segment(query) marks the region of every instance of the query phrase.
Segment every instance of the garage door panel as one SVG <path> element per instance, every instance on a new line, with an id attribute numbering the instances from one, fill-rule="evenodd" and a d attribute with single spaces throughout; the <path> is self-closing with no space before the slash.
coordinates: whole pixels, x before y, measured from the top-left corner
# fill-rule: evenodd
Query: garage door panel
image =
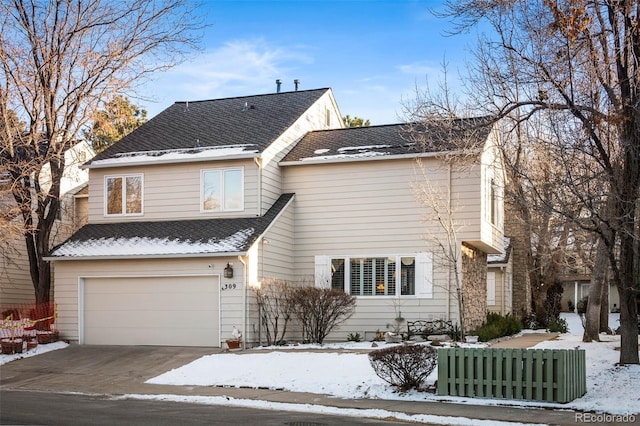
<path id="1" fill-rule="evenodd" d="M 219 346 L 219 287 L 217 277 L 208 276 L 204 277 L 142 277 L 94 278 L 84 279 L 84 344 L 206 346 Z"/>
<path id="2" fill-rule="evenodd" d="M 195 309 L 202 304 L 203 300 L 217 300 L 217 295 L 213 292 L 193 294 L 168 293 L 160 293 L 155 295 L 131 293 L 127 292 L 125 297 L 122 295 L 126 293 L 109 293 L 105 294 L 97 293 L 93 293 L 90 298 L 85 296 L 85 309 L 92 310 L 102 310 L 106 305 L 110 309 L 125 311 L 137 310 L 141 311 L 148 310 L 160 310 L 178 313 L 187 313 Z"/>
<path id="3" fill-rule="evenodd" d="M 168 346 L 214 346 L 207 341 L 204 337 L 195 345 L 192 335 L 192 330 L 188 329 L 177 329 L 170 332 L 163 328 L 151 328 L 143 330 L 145 337 L 143 340 L 139 336 L 142 330 L 119 330 L 117 331 L 112 328 L 106 328 L 102 330 L 98 329 L 94 332 L 100 336 L 100 343 L 86 343 L 89 344 L 112 345 L 145 345 Z"/>
<path id="4" fill-rule="evenodd" d="M 117 311 L 94 311 L 90 313 L 92 314 L 85 317 L 85 328 L 112 327 L 121 328 L 158 328 L 177 329 L 181 327 L 185 322 L 189 322 L 189 328 L 212 329 L 217 325 L 216 322 L 201 323 L 201 319 L 208 313 L 195 312 L 189 315 L 185 315 L 178 321 L 173 312 L 153 311 L 141 311 L 133 312 Z"/>

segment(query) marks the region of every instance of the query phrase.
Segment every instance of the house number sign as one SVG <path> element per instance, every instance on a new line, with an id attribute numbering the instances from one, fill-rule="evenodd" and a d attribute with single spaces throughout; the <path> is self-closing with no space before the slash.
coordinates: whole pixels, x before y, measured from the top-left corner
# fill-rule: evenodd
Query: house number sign
<path id="1" fill-rule="evenodd" d="M 239 285 L 235 283 L 225 283 L 221 285 L 221 289 L 222 291 L 229 290 L 234 290 L 240 287 L 239 286 Z"/>

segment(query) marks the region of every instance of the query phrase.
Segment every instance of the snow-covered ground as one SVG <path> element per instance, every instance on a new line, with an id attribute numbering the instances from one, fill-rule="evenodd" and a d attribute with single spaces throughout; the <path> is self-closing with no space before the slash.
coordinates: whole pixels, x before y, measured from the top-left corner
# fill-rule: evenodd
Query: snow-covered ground
<path id="1" fill-rule="evenodd" d="M 8 355 L 0 354 L 0 365 L 2 365 L 15 360 L 18 359 L 30 357 L 42 354 L 54 350 L 66 348 L 68 344 L 61 341 L 48 344 L 40 344 L 33 349 L 19 354 Z"/>
<path id="2" fill-rule="evenodd" d="M 614 414 L 640 414 L 640 395 L 638 388 L 640 365 L 620 367 L 615 365 L 619 359 L 620 336 L 603 335 L 601 343 L 585 343 L 581 341 L 583 328 L 578 316 L 574 314 L 566 314 L 570 332 L 562 335 L 557 340 L 541 342 L 536 348 L 570 349 L 578 347 L 586 350 L 587 370 L 587 395 L 567 404 L 444 397 L 439 397 L 431 393 L 413 391 L 403 394 L 399 394 L 375 374 L 365 353 L 331 353 L 306 351 L 320 346 L 298 345 L 296 351 L 273 351 L 247 354 L 229 353 L 205 356 L 186 365 L 151 379 L 147 383 L 175 385 L 230 386 L 260 387 L 301 392 L 320 393 L 342 398 L 370 398 L 421 401 L 445 400 L 455 402 L 469 402 L 475 404 L 491 404 L 544 407 L 570 408 Z M 321 347 L 326 349 L 335 348 L 356 349 L 371 348 L 371 342 L 355 343 L 349 342 L 342 344 L 328 344 Z M 618 326 L 618 315 L 612 315 L 610 324 L 613 328 Z M 435 380 L 438 372 L 434 372 L 429 379 Z"/>
<path id="3" fill-rule="evenodd" d="M 376 375 L 370 365 L 367 354 L 346 351 L 324 352 L 316 349 L 371 349 L 371 342 L 316 345 L 300 345 L 293 347 L 298 350 L 283 351 L 276 348 L 266 348 L 262 351 L 221 353 L 205 356 L 179 368 L 167 372 L 148 381 L 154 384 L 247 387 L 259 387 L 292 391 L 327 394 L 340 398 L 369 398 L 414 401 L 446 401 L 475 404 L 571 409 L 616 415 L 634 415 L 636 419 L 640 418 L 640 394 L 637 389 L 640 378 L 640 365 L 616 366 L 619 356 L 620 336 L 601 335 L 601 343 L 585 343 L 581 342 L 582 326 L 577 314 L 565 314 L 570 330 L 556 340 L 540 343 L 536 348 L 569 349 L 579 347 L 586 350 L 587 370 L 587 395 L 566 404 L 450 397 L 440 397 L 430 393 L 413 391 L 400 395 Z M 171 400 L 211 404 L 219 404 L 349 415 L 349 410 L 328 407 L 304 406 L 212 397 L 185 397 L 169 395 L 127 395 L 131 398 Z M 358 410 L 358 415 L 381 418 L 389 417 L 420 422 L 455 424 L 478 424 L 477 420 L 434 416 L 407 416 L 382 410 L 372 410 L 368 414 Z M 613 314 L 609 322 L 612 328 L 618 327 L 618 316 Z M 0 359 L 0 364 L 4 363 L 9 356 L 3 355 Z M 430 380 L 436 380 L 435 371 Z M 527 329 L 524 333 L 535 332 Z"/>

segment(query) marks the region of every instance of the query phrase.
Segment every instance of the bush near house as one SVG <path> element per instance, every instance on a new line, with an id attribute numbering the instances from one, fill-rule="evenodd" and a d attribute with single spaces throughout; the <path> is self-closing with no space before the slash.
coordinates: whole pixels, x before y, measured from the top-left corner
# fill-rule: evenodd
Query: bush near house
<path id="1" fill-rule="evenodd" d="M 340 290 L 334 289 L 324 289 L 308 286 L 290 289 L 289 296 L 295 315 L 300 322 L 303 332 L 303 340 L 308 343 L 315 343 L 322 344 L 327 335 L 337 326 L 349 318 L 354 313 L 356 302 L 356 298 Z"/>
<path id="2" fill-rule="evenodd" d="M 413 389 L 421 390 L 425 381 L 437 365 L 437 350 L 429 345 L 401 345 L 375 350 L 369 353 L 369 360 L 372 367 L 378 376 L 385 381 L 403 392 Z"/>
<path id="3" fill-rule="evenodd" d="M 287 327 L 291 318 L 293 308 L 290 297 L 291 289 L 290 285 L 286 280 L 273 279 L 263 281 L 262 286 L 253 289 L 259 310 L 259 315 L 261 324 L 265 331 L 265 335 L 267 340 L 267 345 L 274 345 L 283 342 L 287 331 Z"/>
<path id="4" fill-rule="evenodd" d="M 501 337 L 513 335 L 520 332 L 523 329 L 521 321 L 515 317 L 508 314 L 505 316 L 495 313 L 489 312 L 486 321 L 482 326 L 467 334 L 472 335 L 477 335 L 479 341 L 485 342 L 491 340 Z"/>
<path id="5" fill-rule="evenodd" d="M 558 318 L 550 321 L 547 327 L 548 331 L 551 332 L 567 333 L 569 331 L 567 321 L 563 318 Z"/>

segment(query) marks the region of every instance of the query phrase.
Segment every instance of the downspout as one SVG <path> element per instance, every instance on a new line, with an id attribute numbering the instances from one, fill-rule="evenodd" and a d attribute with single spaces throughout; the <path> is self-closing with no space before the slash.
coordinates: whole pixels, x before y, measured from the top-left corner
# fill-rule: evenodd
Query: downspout
<path id="1" fill-rule="evenodd" d="M 243 323 L 242 326 L 242 335 L 244 336 L 242 340 L 243 349 L 246 349 L 247 331 L 247 321 L 248 312 L 247 308 L 248 292 L 248 256 L 247 257 L 247 261 L 244 260 L 242 255 L 238 256 L 239 261 L 243 264 L 244 270 L 244 284 L 242 310 Z"/>
<path id="2" fill-rule="evenodd" d="M 258 201 L 257 199 L 258 205 L 257 212 L 258 212 L 257 216 L 262 216 L 263 212 L 262 211 L 262 157 L 255 157 L 254 160 L 257 166 L 258 173 L 257 174 Z"/>
<path id="3" fill-rule="evenodd" d="M 451 266 L 449 266 L 447 274 L 448 274 L 447 281 L 447 296 L 446 313 L 446 317 L 449 321 L 451 318 Z M 449 215 L 451 215 L 451 193 L 452 177 L 451 164 L 449 161 L 448 166 L 448 191 L 447 197 L 448 197 L 447 201 L 448 205 Z"/>
<path id="4" fill-rule="evenodd" d="M 502 274 L 501 275 L 501 315 L 506 315 L 506 282 L 506 272 L 505 274 L 506 269 L 503 265 L 500 268 Z"/>

